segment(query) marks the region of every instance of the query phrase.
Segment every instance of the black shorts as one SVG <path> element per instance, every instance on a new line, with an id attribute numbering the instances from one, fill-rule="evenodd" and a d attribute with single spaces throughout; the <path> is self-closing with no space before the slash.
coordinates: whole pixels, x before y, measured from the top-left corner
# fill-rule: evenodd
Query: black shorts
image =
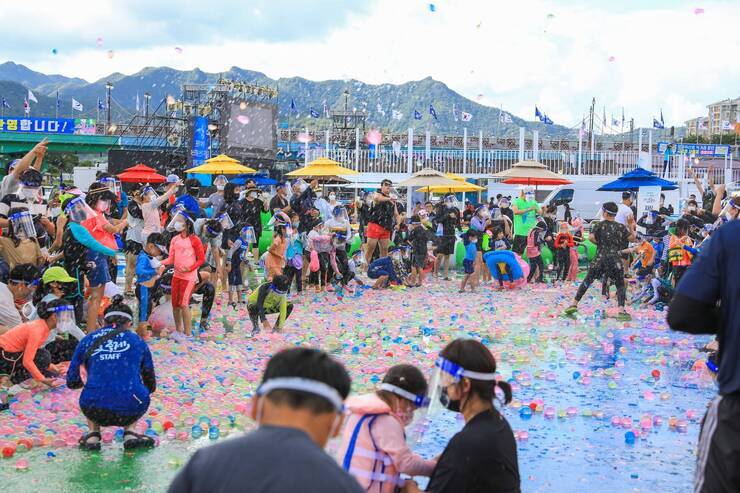
<path id="1" fill-rule="evenodd" d="M 412 253 L 411 260 L 411 266 L 420 269 L 420 270 L 424 268 L 426 264 L 426 260 L 427 256 L 426 254 L 414 253 Z"/>
<path id="2" fill-rule="evenodd" d="M 436 253 L 443 255 L 450 255 L 454 254 L 455 245 L 456 237 L 452 236 L 440 236 Z"/>
<path id="3" fill-rule="evenodd" d="M 145 414 L 146 410 L 140 413 L 133 415 L 125 415 L 109 410 L 94 408 L 81 407 L 82 413 L 91 421 L 101 426 L 109 426 L 126 427 L 136 422 Z"/>
<path id="4" fill-rule="evenodd" d="M 124 253 L 130 254 L 137 255 L 142 252 L 143 248 L 142 244 L 137 242 L 133 240 L 126 240 L 124 247 Z"/>

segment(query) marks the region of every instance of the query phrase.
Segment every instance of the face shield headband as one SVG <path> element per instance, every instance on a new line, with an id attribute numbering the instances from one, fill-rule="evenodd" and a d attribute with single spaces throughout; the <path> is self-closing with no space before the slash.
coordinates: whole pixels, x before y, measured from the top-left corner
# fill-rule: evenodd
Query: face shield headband
<path id="1" fill-rule="evenodd" d="M 343 399 L 337 390 L 330 386 L 322 382 L 314 380 L 297 377 L 282 377 L 267 380 L 257 388 L 256 395 L 260 397 L 264 397 L 274 390 L 291 390 L 307 392 L 324 398 L 330 402 L 338 413 L 344 413 L 344 408 Z"/>
<path id="2" fill-rule="evenodd" d="M 411 402 L 418 408 L 427 407 L 429 406 L 430 401 L 428 397 L 414 394 L 408 391 L 394 385 L 387 383 L 382 383 L 379 388 L 384 391 L 390 392 Z"/>

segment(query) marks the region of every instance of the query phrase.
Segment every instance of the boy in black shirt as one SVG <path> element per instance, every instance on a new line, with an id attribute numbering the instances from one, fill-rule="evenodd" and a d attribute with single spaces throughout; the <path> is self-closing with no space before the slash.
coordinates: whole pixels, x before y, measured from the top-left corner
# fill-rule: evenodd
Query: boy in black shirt
<path id="1" fill-rule="evenodd" d="M 425 266 L 428 254 L 428 243 L 435 241 L 436 237 L 422 225 L 419 216 L 412 216 L 410 226 L 411 231 L 408 236 L 408 241 L 412 248 L 411 255 L 411 286 L 419 287 L 423 285 L 425 275 L 423 270 Z"/>
<path id="2" fill-rule="evenodd" d="M 577 312 L 577 306 L 587 290 L 594 281 L 605 277 L 612 281 L 617 288 L 617 298 L 620 311 L 617 318 L 622 321 L 628 321 L 632 318 L 625 308 L 626 298 L 626 290 L 623 266 L 620 253 L 628 247 L 629 241 L 635 241 L 635 233 L 630 233 L 625 226 L 615 221 L 618 210 L 617 205 L 613 202 L 605 202 L 602 207 L 604 220 L 596 224 L 592 229 L 589 239 L 597 245 L 597 253 L 588 271 L 575 296 L 574 303 L 565 310 L 565 315 L 571 316 Z"/>

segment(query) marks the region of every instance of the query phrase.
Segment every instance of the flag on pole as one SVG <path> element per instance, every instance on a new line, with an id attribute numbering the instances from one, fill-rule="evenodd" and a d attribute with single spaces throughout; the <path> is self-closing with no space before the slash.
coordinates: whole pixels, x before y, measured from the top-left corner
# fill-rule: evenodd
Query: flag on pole
<path id="1" fill-rule="evenodd" d="M 392 110 L 392 118 L 396 120 L 401 120 L 403 117 L 403 113 L 397 110 Z"/>
<path id="2" fill-rule="evenodd" d="M 436 120 L 438 119 L 437 114 L 435 110 L 431 104 L 429 106 L 429 114 Z"/>
<path id="3" fill-rule="evenodd" d="M 605 112 L 605 107 L 603 107 L 603 111 L 602 126 L 605 127 L 606 127 L 607 123 Z"/>
<path id="4" fill-rule="evenodd" d="M 33 102 L 38 103 L 38 101 L 37 99 L 30 89 L 28 91 L 28 100 Z"/>
<path id="5" fill-rule="evenodd" d="M 536 105 L 535 108 L 535 117 L 539 119 L 540 119 L 541 122 L 542 120 L 543 115 L 540 111 Z"/>
<path id="6" fill-rule="evenodd" d="M 547 125 L 553 125 L 554 123 L 547 115 L 543 115 L 542 123 L 546 124 Z"/>
<path id="7" fill-rule="evenodd" d="M 500 123 L 512 123 L 512 119 L 510 114 L 506 113 L 502 113 L 499 115 L 499 119 Z"/>
<path id="8" fill-rule="evenodd" d="M 469 113 L 463 111 L 462 113 L 461 111 L 461 121 L 466 122 L 468 122 L 472 120 L 473 115 Z"/>
<path id="9" fill-rule="evenodd" d="M 664 128 L 664 120 L 662 112 L 662 108 L 661 107 L 660 114 L 660 118 L 661 128 Z"/>
<path id="10" fill-rule="evenodd" d="M 708 125 L 707 123 L 708 122 L 703 120 L 699 122 L 699 129 L 706 129 Z"/>
<path id="11" fill-rule="evenodd" d="M 612 126 L 618 127 L 620 125 L 620 121 L 619 120 L 612 117 Z"/>
<path id="12" fill-rule="evenodd" d="M 622 106 L 622 112 L 621 123 L 622 127 L 624 126 L 625 118 L 624 113 L 624 109 Z"/>
<path id="13" fill-rule="evenodd" d="M 31 114 L 30 113 L 30 105 L 28 100 L 26 99 L 24 99 L 24 113 L 27 115 Z"/>
<path id="14" fill-rule="evenodd" d="M 579 133 L 579 139 L 583 138 L 586 132 L 585 129 L 585 117 L 580 124 Z"/>
<path id="15" fill-rule="evenodd" d="M 98 98 L 97 105 L 98 110 L 105 110 L 105 103 Z"/>
<path id="16" fill-rule="evenodd" d="M 422 114 L 416 110 L 414 110 L 414 119 L 417 120 L 421 120 L 422 118 Z"/>
<path id="17" fill-rule="evenodd" d="M 10 109 L 11 107 L 7 101 L 5 97 L 2 97 L 2 107 Z"/>
<path id="18" fill-rule="evenodd" d="M 664 124 L 657 120 L 658 119 L 653 118 L 653 128 L 660 129 L 664 129 Z"/>
<path id="19" fill-rule="evenodd" d="M 297 109 L 296 104 L 293 98 L 291 98 L 291 102 L 290 107 L 291 112 L 297 113 Z"/>
<path id="20" fill-rule="evenodd" d="M 72 99 L 72 109 L 78 111 L 82 112 L 83 110 L 83 105 L 79 102 L 73 98 Z"/>
<path id="21" fill-rule="evenodd" d="M 313 118 L 319 118 L 320 116 L 320 114 L 316 111 L 315 111 L 313 107 L 310 107 L 310 117 Z"/>

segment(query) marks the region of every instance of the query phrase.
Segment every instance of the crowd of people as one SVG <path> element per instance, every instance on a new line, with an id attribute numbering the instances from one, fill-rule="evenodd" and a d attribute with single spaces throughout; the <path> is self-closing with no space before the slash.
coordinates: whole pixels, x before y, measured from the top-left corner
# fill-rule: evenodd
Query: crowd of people
<path id="1" fill-rule="evenodd" d="M 181 343 L 210 328 L 211 309 L 219 296 L 223 309 L 249 316 L 251 334 L 282 331 L 289 316 L 312 294 L 352 292 L 357 289 L 418 288 L 429 282 L 452 282 L 458 247 L 462 243 L 462 273 L 459 290 L 518 288 L 523 281 L 565 283 L 578 279 L 579 245 L 588 239 L 597 251 L 564 316 L 576 316 L 579 303 L 593 282 L 602 281 L 602 295 L 608 299 L 615 287 L 619 321 L 629 321 L 628 303 L 671 306 L 669 321 L 682 331 L 718 333 L 718 340 L 707 348 L 719 374 L 720 393 L 738 395 L 740 371 L 723 355 L 740 351 L 737 308 L 723 301 L 719 315 L 712 311 L 717 300 L 737 295 L 737 287 L 728 287 L 721 262 L 735 262 L 740 197 L 727 197 L 723 185 L 700 187 L 701 205 L 691 196 L 679 216 L 663 204 L 638 218 L 630 191 L 622 194 L 622 203 L 602 203 L 600 218 L 589 225 L 567 206 L 560 221 L 557 207 L 538 205 L 532 188 L 524 187 L 517 198 L 498 196 L 483 204 L 460 203 L 454 194 L 406 210 L 390 180 L 383 180 L 378 190 L 342 204 L 333 188 L 301 180 L 278 184 L 272 192 L 260 189 L 253 180 L 242 186 L 218 175 L 211 194 L 202 193 L 200 181 L 170 175 L 162 186 L 134 185 L 124 190 L 117 177 L 101 171 L 87 190 L 61 186 L 47 198 L 43 197 L 41 168 L 46 151 L 44 140 L 23 157 L 10 163 L 0 186 L 0 386 L 6 388 L 34 381 L 41 386 L 81 389 L 79 404 L 89 429 L 78 442 L 85 451 L 101 449 L 101 427 L 122 427 L 125 449 L 155 446 L 153 438 L 134 431 L 158 385 L 148 339 L 166 335 Z M 350 377 L 340 363 L 319 350 L 289 349 L 272 357 L 254 398 L 252 416 L 260 426 L 256 432 L 196 453 L 174 481 L 170 491 L 227 491 L 237 484 L 255 484 L 255 491 L 290 491 L 315 485 L 323 491 L 420 491 L 415 483 L 400 476 L 430 476 L 428 491 L 518 491 L 520 483 L 513 432 L 493 403 L 497 393 L 503 402 L 511 401 L 511 387 L 496 378 L 496 363 L 490 351 L 478 341 L 459 339 L 440 351 L 435 374 L 428 383 L 420 369 L 405 364 L 390 368 L 376 394 L 349 397 Z M 437 459 L 425 460 L 407 448 L 404 431 L 420 408 L 428 417 L 441 407 L 462 414 L 466 424 Z M 725 438 L 735 433 L 728 419 L 738 416 L 738 399 L 725 397 L 709 409 L 718 430 L 725 422 Z M 321 451 L 329 438 L 342 434 L 339 466 Z M 728 463 L 715 451 L 699 458 L 706 465 Z M 718 439 L 714 428 L 702 435 L 707 452 Z M 154 312 L 171 314 L 172 323 L 163 325 Z M 126 258 L 119 290 L 119 256 Z M 505 252 L 515 263 L 490 259 Z M 553 254 L 550 267 L 543 259 L 546 248 Z M 528 267 L 528 275 L 515 273 L 521 263 Z M 281 444 L 290 442 L 290 454 Z"/>

